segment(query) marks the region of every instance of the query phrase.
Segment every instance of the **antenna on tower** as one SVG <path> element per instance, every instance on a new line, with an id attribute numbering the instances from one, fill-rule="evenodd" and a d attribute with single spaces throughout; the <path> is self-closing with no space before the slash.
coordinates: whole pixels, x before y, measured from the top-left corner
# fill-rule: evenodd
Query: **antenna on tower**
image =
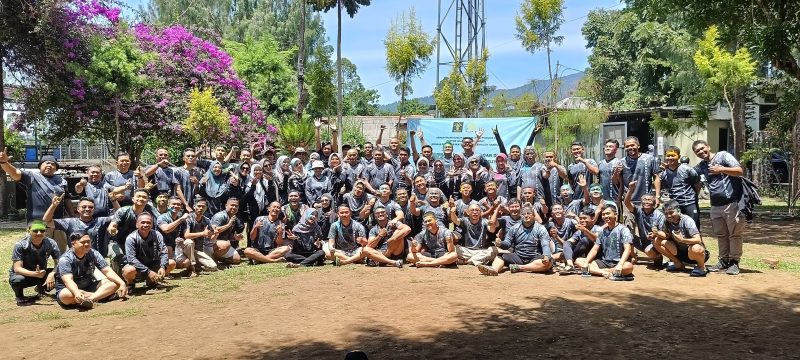
<path id="1" fill-rule="evenodd" d="M 441 79 L 442 68 L 444 65 L 448 69 L 457 63 L 460 65 L 459 70 L 463 74 L 466 63 L 473 59 L 480 59 L 483 55 L 485 47 L 485 29 L 486 21 L 484 0 L 438 0 L 437 43 L 437 51 L 436 84 L 437 90 Z M 449 37 L 444 33 L 452 31 L 453 36 Z M 452 28 L 446 25 L 452 21 Z M 437 108 L 437 117 L 440 114 Z M 441 54 L 444 47 L 445 53 Z"/>

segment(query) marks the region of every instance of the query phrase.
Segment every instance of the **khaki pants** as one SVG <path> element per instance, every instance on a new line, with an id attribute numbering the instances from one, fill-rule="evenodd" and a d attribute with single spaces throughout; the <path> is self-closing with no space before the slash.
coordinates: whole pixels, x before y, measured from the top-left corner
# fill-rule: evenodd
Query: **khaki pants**
<path id="1" fill-rule="evenodd" d="M 493 246 L 486 249 L 482 249 L 478 250 L 471 249 L 456 244 L 456 252 L 459 259 L 470 263 L 476 266 L 483 264 L 487 264 L 492 261 L 497 254 L 497 248 Z"/>
<path id="2" fill-rule="evenodd" d="M 734 260 L 739 261 L 743 252 L 742 248 L 743 244 L 742 234 L 745 226 L 745 216 L 739 212 L 738 203 L 734 202 L 724 206 L 712 206 L 710 212 L 711 221 L 714 233 L 718 238 L 719 258 L 726 261 Z"/>
<path id="3" fill-rule="evenodd" d="M 192 266 L 200 265 L 202 271 L 214 271 L 218 270 L 217 265 L 213 258 L 203 251 L 199 251 L 195 249 L 193 240 L 181 240 L 176 242 L 175 255 L 175 259 L 178 263 L 182 262 L 187 258 Z"/>
<path id="4" fill-rule="evenodd" d="M 47 228 L 45 235 L 55 240 L 62 255 L 72 244 L 68 244 L 68 240 L 65 232 L 60 230 L 56 230 L 53 228 Z"/>

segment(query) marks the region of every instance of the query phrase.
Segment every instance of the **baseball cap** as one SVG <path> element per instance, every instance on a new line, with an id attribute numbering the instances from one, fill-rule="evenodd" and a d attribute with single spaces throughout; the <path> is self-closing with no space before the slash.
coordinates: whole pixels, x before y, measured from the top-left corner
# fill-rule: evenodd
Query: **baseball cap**
<path id="1" fill-rule="evenodd" d="M 317 160 L 312 163 L 312 169 L 315 169 L 320 168 L 320 169 L 324 168 L 324 165 L 322 161 Z"/>
<path id="2" fill-rule="evenodd" d="M 306 153 L 306 150 L 302 147 L 297 147 L 294 152 L 295 154 L 300 153 Z"/>

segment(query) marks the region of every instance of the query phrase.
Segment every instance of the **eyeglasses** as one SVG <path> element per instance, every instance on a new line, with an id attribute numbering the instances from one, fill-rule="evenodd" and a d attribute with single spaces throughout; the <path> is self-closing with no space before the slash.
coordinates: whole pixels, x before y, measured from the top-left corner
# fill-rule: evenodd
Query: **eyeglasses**
<path id="1" fill-rule="evenodd" d="M 38 230 L 33 230 L 31 231 L 32 233 L 41 234 L 45 233 L 46 230 L 36 229 Z"/>
<path id="2" fill-rule="evenodd" d="M 185 155 L 185 157 L 190 158 L 194 158 L 197 156 L 195 155 Z"/>
<path id="3" fill-rule="evenodd" d="M 244 171 L 248 171 L 251 169 L 248 167 L 242 167 L 241 170 Z"/>
<path id="4" fill-rule="evenodd" d="M 478 161 L 470 161 L 470 164 L 478 164 Z"/>

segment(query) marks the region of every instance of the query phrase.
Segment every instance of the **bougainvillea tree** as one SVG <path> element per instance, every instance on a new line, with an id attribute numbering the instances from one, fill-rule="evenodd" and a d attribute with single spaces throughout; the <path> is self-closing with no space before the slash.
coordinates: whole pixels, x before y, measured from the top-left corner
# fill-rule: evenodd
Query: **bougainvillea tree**
<path id="1" fill-rule="evenodd" d="M 233 69 L 231 57 L 217 45 L 217 39 L 205 40 L 177 24 L 166 28 L 156 28 L 146 25 L 128 26 L 119 19 L 119 11 L 107 2 L 96 0 L 58 1 L 59 6 L 49 7 L 49 15 L 34 21 L 37 27 L 48 26 L 61 30 L 47 35 L 48 47 L 53 50 L 48 62 L 41 64 L 35 73 L 21 67 L 12 68 L 23 74 L 44 74 L 40 76 L 29 76 L 23 82 L 25 111 L 14 127 L 24 128 L 36 122 L 47 124 L 45 131 L 51 140 L 57 141 L 76 137 L 105 142 L 109 147 L 127 151 L 137 159 L 147 140 L 153 138 L 186 140 L 186 130 L 183 126 L 189 114 L 188 105 L 190 91 L 194 89 L 211 89 L 214 97 L 229 116 L 229 132 L 209 132 L 208 141 L 251 143 L 260 148 L 270 148 L 276 128 L 268 124 L 259 103 Z M 29 17 L 37 18 L 38 14 L 34 6 L 30 8 Z"/>

